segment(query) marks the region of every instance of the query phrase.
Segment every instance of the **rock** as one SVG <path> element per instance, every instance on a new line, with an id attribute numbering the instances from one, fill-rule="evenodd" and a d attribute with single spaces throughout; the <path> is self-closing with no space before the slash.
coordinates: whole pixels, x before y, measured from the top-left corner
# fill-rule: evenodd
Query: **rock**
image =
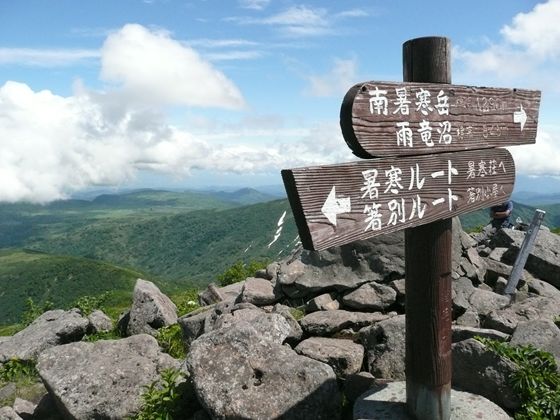
<path id="1" fill-rule="evenodd" d="M 511 336 L 507 334 L 496 330 L 489 329 L 479 328 L 457 325 L 452 325 L 452 342 L 458 342 L 479 336 L 485 338 L 501 341 L 507 341 Z"/>
<path id="2" fill-rule="evenodd" d="M 483 283 L 485 279 L 487 267 L 485 261 L 479 254 L 475 248 L 468 248 L 467 251 L 467 256 L 468 260 L 472 263 L 475 268 L 475 271 L 478 279 L 477 282 L 479 283 Z"/>
<path id="3" fill-rule="evenodd" d="M 513 333 L 519 322 L 534 321 L 541 319 L 546 319 L 551 320 L 556 318 L 560 313 L 560 307 L 557 301 L 548 297 L 532 296 L 520 302 L 516 302 L 509 307 L 498 310 L 491 311 L 485 318 L 483 325 L 485 328 L 489 328 L 501 331 L 509 334 Z"/>
<path id="4" fill-rule="evenodd" d="M 464 251 L 465 250 L 478 246 L 477 245 L 477 241 L 471 236 L 467 233 L 465 231 L 461 230 L 460 235 L 461 245 Z"/>
<path id="5" fill-rule="evenodd" d="M 509 377 L 518 369 L 514 363 L 498 355 L 473 338 L 452 345 L 452 385 L 466 391 L 475 393 L 491 400 L 504 408 L 512 410 L 519 407 L 520 402 L 514 391 L 509 384 Z"/>
<path id="6" fill-rule="evenodd" d="M 473 327 L 476 328 L 480 326 L 480 319 L 478 315 L 478 313 L 471 309 L 469 309 L 456 319 L 456 324 L 459 326 L 469 327 Z"/>
<path id="7" fill-rule="evenodd" d="M 179 368 L 179 362 L 160 351 L 157 341 L 149 335 L 142 334 L 119 340 L 103 340 L 92 343 L 80 342 L 52 348 L 45 351 L 38 357 L 37 370 L 50 392 L 55 398 L 60 411 L 67 418 L 87 419 L 100 418 L 125 418 L 138 411 L 142 403 L 140 396 L 144 392 L 144 387 L 158 378 L 161 371 L 166 368 Z"/>
<path id="8" fill-rule="evenodd" d="M 212 283 L 203 291 L 198 294 L 198 298 L 199 302 L 202 306 L 206 306 L 214 304 L 221 302 L 235 302 L 239 297 L 241 293 L 242 289 L 244 285 L 244 281 L 243 281 L 220 287 L 218 287 Z"/>
<path id="9" fill-rule="evenodd" d="M 277 313 L 266 313 L 259 309 L 241 309 L 231 313 L 221 315 L 216 322 L 214 329 L 229 328 L 236 324 L 241 322 L 248 323 L 260 334 L 261 338 L 267 340 L 280 344 L 282 344 L 291 333 L 291 327 L 285 317 Z"/>
<path id="10" fill-rule="evenodd" d="M 285 318 L 288 323 L 290 327 L 290 331 L 285 341 L 290 344 L 294 344 L 299 342 L 303 335 L 303 331 L 297 320 L 294 317 L 291 312 L 290 307 L 280 304 L 276 304 L 273 308 L 272 312 L 279 314 Z"/>
<path id="11" fill-rule="evenodd" d="M 457 318 L 469 310 L 473 310 L 470 305 L 469 299 L 475 289 L 470 279 L 464 277 L 452 281 L 452 296 L 453 318 L 455 319 Z"/>
<path id="12" fill-rule="evenodd" d="M 395 302 L 397 293 L 394 289 L 388 286 L 374 282 L 370 282 L 363 285 L 357 289 L 345 295 L 342 300 L 343 303 L 346 307 L 358 310 L 373 311 L 381 311 L 385 310 Z"/>
<path id="13" fill-rule="evenodd" d="M 497 247 L 492 250 L 488 256 L 489 259 L 499 262 L 501 262 L 503 254 L 508 251 L 508 248 L 501 247 Z"/>
<path id="14" fill-rule="evenodd" d="M 402 279 L 398 279 L 393 281 L 389 283 L 389 286 L 393 288 L 396 292 L 397 296 L 396 300 L 399 305 L 404 308 L 405 303 L 406 291 L 406 282 L 404 278 Z"/>
<path id="15" fill-rule="evenodd" d="M 344 382 L 343 392 L 347 399 L 350 403 L 354 403 L 362 394 L 375 385 L 375 377 L 368 372 L 360 372 L 353 374 L 347 376 Z"/>
<path id="16" fill-rule="evenodd" d="M 89 329 L 88 329 L 90 333 L 94 333 L 107 332 L 113 330 L 113 321 L 105 313 L 100 310 L 95 310 L 88 316 L 89 324 Z"/>
<path id="17" fill-rule="evenodd" d="M 201 311 L 203 312 L 191 313 L 187 314 L 181 317 L 177 321 L 181 328 L 182 332 L 183 341 L 187 346 L 191 344 L 194 340 L 204 333 L 205 323 L 207 317 L 210 311 Z"/>
<path id="18" fill-rule="evenodd" d="M 86 318 L 82 317 L 77 308 L 69 311 L 59 310 L 53 310 L 45 312 L 29 325 L 28 327 L 14 335 L 8 340 L 0 342 L 0 364 L 14 358 L 26 361 L 31 360 L 35 360 L 42 351 L 51 347 L 80 340 L 85 335 L 89 322 Z"/>
<path id="19" fill-rule="evenodd" d="M 377 378 L 392 379 L 405 379 L 405 315 L 399 315 L 360 330 L 359 335 L 359 341 L 364 345 L 366 352 L 366 365 L 369 371 Z"/>
<path id="20" fill-rule="evenodd" d="M 525 267 L 526 270 L 536 277 L 548 282 L 560 290 L 560 236 L 545 230 L 539 230 L 533 247 L 528 257 Z M 502 259 L 511 264 L 515 261 L 525 236 L 526 232 L 508 229 L 503 229 L 496 234 L 492 241 L 498 246 L 508 247 L 508 251 L 503 255 Z"/>
<path id="21" fill-rule="evenodd" d="M 8 382 L 8 383 L 1 387 L 0 388 L 0 401 L 9 400 L 13 399 L 16 394 L 17 391 L 16 384 L 12 382 Z"/>
<path id="22" fill-rule="evenodd" d="M 130 318 L 127 329 L 128 335 L 140 334 L 144 333 L 152 335 L 156 334 L 158 329 L 162 327 L 171 325 L 177 323 L 177 309 L 174 303 L 165 295 L 151 282 L 140 279 L 137 279 L 133 294 L 133 303 L 130 312 Z"/>
<path id="23" fill-rule="evenodd" d="M 14 410 L 18 415 L 24 419 L 29 419 L 33 416 L 37 406 L 31 402 L 20 398 L 16 398 L 13 405 Z"/>
<path id="24" fill-rule="evenodd" d="M 406 382 L 391 382 L 385 384 L 376 386 L 363 395 L 358 398 L 354 406 L 353 418 L 363 420 L 367 419 L 386 420 L 410 420 L 411 416 L 408 414 L 406 402 Z M 452 389 L 450 393 L 450 420 L 510 420 L 509 415 L 497 405 L 485 398 L 478 395 Z"/>
<path id="25" fill-rule="evenodd" d="M 461 257 L 461 268 L 462 268 L 464 272 L 466 277 L 470 279 L 474 279 L 478 281 L 478 277 L 477 272 L 475 267 L 467 258 L 463 257 Z"/>
<path id="26" fill-rule="evenodd" d="M 337 376 L 342 378 L 360 371 L 362 365 L 364 354 L 364 349 L 362 345 L 353 342 L 349 340 L 319 337 L 311 337 L 299 343 L 295 350 L 297 353 L 325 363 L 331 366 Z"/>
<path id="27" fill-rule="evenodd" d="M 319 336 L 325 336 L 332 335 L 344 329 L 358 330 L 363 327 L 383 320 L 389 317 L 380 313 L 365 313 L 353 312 L 342 310 L 332 310 L 330 311 L 320 311 L 309 314 L 300 320 L 300 324 L 305 332 L 310 335 Z"/>
<path id="28" fill-rule="evenodd" d="M 22 420 L 22 418 L 14 411 L 12 407 L 5 406 L 5 407 L 0 408 L 0 419 L 5 420 Z"/>
<path id="29" fill-rule="evenodd" d="M 553 321 L 544 319 L 528 322 L 519 322 L 512 336 L 510 344 L 513 345 L 527 345 L 531 344 L 535 347 L 550 353 L 556 358 L 557 362 L 560 362 L 560 330 Z"/>
<path id="30" fill-rule="evenodd" d="M 468 301 L 471 308 L 481 315 L 485 315 L 491 311 L 500 309 L 506 307 L 510 302 L 510 298 L 506 296 L 500 295 L 492 291 L 488 291 L 478 288 L 474 288 L 473 293 L 469 296 Z"/>
<path id="31" fill-rule="evenodd" d="M 299 355 L 288 347 L 263 339 L 257 331 L 247 323 L 237 323 L 234 328 L 216 330 L 202 336 L 192 344 L 186 362 L 198 399 L 212 418 L 241 418 L 330 419 L 339 417 L 341 400 L 335 375 L 331 367 L 321 362 Z"/>
<path id="32" fill-rule="evenodd" d="M 251 277 L 246 279 L 241 292 L 240 298 L 241 302 L 248 302 L 258 306 L 270 305 L 278 301 L 281 296 L 276 293 L 272 284 L 269 280 Z"/>
<path id="33" fill-rule="evenodd" d="M 544 281 L 537 279 L 532 279 L 528 284 L 528 291 L 537 294 L 541 296 L 548 297 L 553 299 L 560 303 L 560 290 L 548 283 Z"/>
<path id="34" fill-rule="evenodd" d="M 321 310 L 334 310 L 339 309 L 340 305 L 338 301 L 334 299 L 333 295 L 326 293 L 313 298 L 306 303 L 306 312 L 309 313 Z"/>

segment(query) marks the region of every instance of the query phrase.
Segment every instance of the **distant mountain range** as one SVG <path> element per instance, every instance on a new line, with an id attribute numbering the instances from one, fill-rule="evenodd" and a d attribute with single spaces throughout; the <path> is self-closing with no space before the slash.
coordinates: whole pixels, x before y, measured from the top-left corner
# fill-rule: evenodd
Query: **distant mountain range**
<path id="1" fill-rule="evenodd" d="M 139 190 L 115 194 L 102 194 L 95 197 L 54 202 L 45 206 L 29 204 L 0 204 L 0 249 L 0 279 L 0 325 L 6 320 L 14 321 L 21 312 L 27 296 L 40 301 L 48 300 L 68 303 L 79 296 L 111 290 L 118 294 L 123 290 L 130 292 L 132 282 L 140 275 L 167 287 L 201 287 L 212 281 L 237 261 L 274 261 L 290 255 L 300 240 L 287 199 L 278 199 L 272 194 L 246 188 L 234 191 L 189 191 Z M 461 216 L 463 228 L 469 230 L 489 223 L 488 209 Z M 560 227 L 560 202 L 538 206 L 547 212 L 544 224 L 550 227 Z M 513 217 L 530 223 L 535 207 L 515 202 Z"/>

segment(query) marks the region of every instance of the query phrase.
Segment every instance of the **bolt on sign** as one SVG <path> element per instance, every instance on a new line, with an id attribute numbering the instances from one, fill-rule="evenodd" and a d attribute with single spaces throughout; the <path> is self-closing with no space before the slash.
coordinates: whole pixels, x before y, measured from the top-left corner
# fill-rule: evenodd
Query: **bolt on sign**
<path id="1" fill-rule="evenodd" d="M 512 193 L 515 177 L 514 160 L 507 150 L 495 146 L 535 143 L 540 92 L 516 89 L 481 88 L 441 84 L 367 82 L 352 87 L 344 99 L 341 111 L 341 126 L 345 141 L 359 157 L 384 156 L 379 158 L 340 164 L 282 170 L 282 176 L 303 245 L 306 249 L 319 250 L 452 217 L 507 201 Z"/>

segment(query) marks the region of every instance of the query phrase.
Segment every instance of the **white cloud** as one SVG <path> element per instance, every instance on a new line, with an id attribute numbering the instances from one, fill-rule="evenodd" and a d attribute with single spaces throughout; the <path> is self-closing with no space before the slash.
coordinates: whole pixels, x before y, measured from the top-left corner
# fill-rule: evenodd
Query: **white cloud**
<path id="1" fill-rule="evenodd" d="M 545 87 L 560 90 L 560 84 L 557 79 L 557 69 L 560 52 L 560 0 L 550 0 L 536 5 L 530 12 L 517 14 L 510 25 L 504 25 L 500 32 L 502 37 L 498 42 L 490 43 L 483 49 L 479 51 L 473 51 L 460 47 L 454 48 L 454 57 L 462 67 L 459 72 L 459 78 L 463 78 L 477 81 L 484 80 L 492 82 L 497 81 L 502 83 L 507 83 L 520 81 L 529 86 L 541 88 Z M 548 84 L 552 81 L 553 85 Z"/>
<path id="2" fill-rule="evenodd" d="M 511 43 L 522 47 L 535 56 L 543 57 L 558 57 L 560 54 L 560 0 L 551 0 L 541 4 L 537 4 L 531 12 L 525 13 L 520 13 L 514 17 L 512 25 L 506 25 L 501 31 L 505 38 Z"/>
<path id="3" fill-rule="evenodd" d="M 169 34 L 163 31 L 151 31 L 141 25 L 129 24 L 108 36 L 102 48 L 102 61 L 101 79 L 120 84 L 130 98 L 139 102 L 230 108 L 236 109 L 245 105 L 240 91 L 227 77 L 202 58 L 196 51 L 171 38 Z"/>
<path id="4" fill-rule="evenodd" d="M 371 15 L 366 11 L 362 9 L 350 9 L 338 13 L 335 17 L 342 18 L 348 18 L 363 17 L 367 17 Z"/>
<path id="5" fill-rule="evenodd" d="M 263 53 L 259 51 L 250 50 L 248 51 L 241 51 L 233 50 L 231 51 L 219 52 L 209 53 L 204 55 L 204 57 L 211 61 L 224 61 L 251 60 L 256 59 L 262 57 Z"/>
<path id="6" fill-rule="evenodd" d="M 560 141 L 560 127 L 553 127 L 545 129 L 539 129 L 537 135 L 536 144 L 519 146 L 508 148 L 514 158 L 517 173 L 521 173 L 527 175 L 539 175 L 560 176 L 560 149 L 559 145 Z"/>
<path id="7" fill-rule="evenodd" d="M 279 13 L 264 18 L 242 17 L 231 17 L 224 20 L 243 24 L 266 25 L 276 27 L 282 35 L 290 37 L 323 35 L 331 32 L 329 17 L 326 9 L 318 8 L 311 8 L 303 5 L 293 6 Z"/>
<path id="8" fill-rule="evenodd" d="M 355 84 L 357 80 L 357 64 L 355 59 L 336 59 L 332 67 L 328 73 L 324 75 L 312 75 L 308 77 L 310 84 L 308 91 L 312 96 L 328 96 L 345 94 L 351 86 Z"/>
<path id="9" fill-rule="evenodd" d="M 269 5 L 270 1 L 271 0 L 240 0 L 239 3 L 242 8 L 257 10 L 261 10 L 265 8 Z"/>
<path id="10" fill-rule="evenodd" d="M 209 48 L 214 48 L 237 47 L 254 47 L 260 44 L 257 42 L 244 39 L 214 39 L 202 38 L 200 39 L 194 39 L 188 41 L 188 45 L 196 47 Z"/>
<path id="11" fill-rule="evenodd" d="M 0 48 L 0 65 L 5 64 L 12 64 L 43 67 L 52 67 L 73 65 L 88 60 L 100 58 L 100 51 L 93 49 L 42 49 L 20 48 Z"/>
<path id="12" fill-rule="evenodd" d="M 237 132 L 236 143 L 231 143 L 231 138 L 194 135 L 184 129 L 170 125 L 156 109 L 132 106 L 120 92 L 101 93 L 89 91 L 78 85 L 73 96 L 63 97 L 47 91 L 36 92 L 23 83 L 7 82 L 0 89 L 0 138 L 3 142 L 0 157 L 0 202 L 30 201 L 45 202 L 65 197 L 72 192 L 94 185 L 118 185 L 131 180 L 140 169 L 169 174 L 177 178 L 188 176 L 194 169 L 209 170 L 215 173 L 277 173 L 283 168 L 340 161 L 351 156 L 343 141 L 337 124 L 322 124 L 315 128 L 295 130 L 289 138 L 281 136 L 277 130 L 261 130 L 258 142 L 243 141 L 246 131 Z M 263 117 L 262 124 L 270 125 L 270 117 Z M 322 138 L 319 145 L 316 138 Z"/>

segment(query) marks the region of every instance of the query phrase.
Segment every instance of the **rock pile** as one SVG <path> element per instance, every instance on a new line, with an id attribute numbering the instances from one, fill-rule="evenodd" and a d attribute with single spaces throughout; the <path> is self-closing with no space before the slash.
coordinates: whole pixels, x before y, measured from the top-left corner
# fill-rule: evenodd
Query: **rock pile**
<path id="1" fill-rule="evenodd" d="M 399 232 L 319 252 L 302 252 L 296 257 L 271 264 L 243 282 L 221 288 L 213 285 L 199 295 L 203 308 L 177 319 L 175 306 L 151 283 L 138 280 L 131 312 L 119 320 L 119 329 L 132 337 L 121 340 L 65 344 L 78 340 L 93 323 L 75 311 L 46 313 L 27 329 L 0 343 L 0 363 L 13 358 L 38 360 L 38 371 L 60 413 L 69 418 L 124 418 L 138 410 L 140 389 L 155 379 L 163 367 L 180 366 L 187 373 L 199 406 L 185 416 L 199 418 L 338 418 L 352 410 L 341 406 L 343 393 L 350 404 L 371 387 L 387 380 L 404 380 L 405 329 L 404 245 L 403 233 Z M 483 396 L 509 411 L 520 405 L 506 379 L 517 366 L 490 351 L 472 337 L 481 336 L 520 344 L 533 343 L 552 353 L 560 361 L 560 331 L 554 322 L 560 314 L 560 237 L 544 230 L 540 232 L 513 301 L 502 294 L 524 232 L 502 230 L 489 239 L 463 233 L 457 218 L 454 222 L 453 263 L 453 387 Z M 151 337 L 159 327 L 177 322 L 182 330 L 184 343 L 190 350 L 184 362 L 172 360 L 158 350 L 156 341 Z M 14 407 L 2 409 L 23 418 Z"/>

